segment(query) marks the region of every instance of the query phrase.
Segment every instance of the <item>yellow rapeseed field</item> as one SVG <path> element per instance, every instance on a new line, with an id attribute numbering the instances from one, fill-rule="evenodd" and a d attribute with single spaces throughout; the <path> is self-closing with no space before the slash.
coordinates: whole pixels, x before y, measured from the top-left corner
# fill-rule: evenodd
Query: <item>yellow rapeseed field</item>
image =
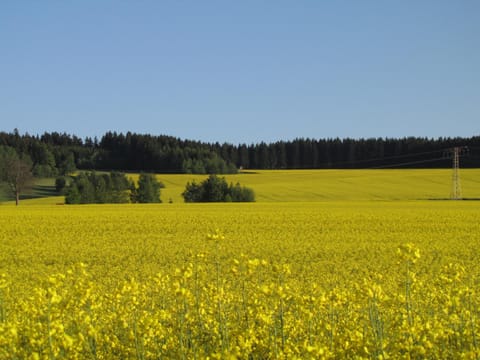
<path id="1" fill-rule="evenodd" d="M 257 202 L 299 202 L 377 200 L 415 200 L 448 199 L 450 195 L 452 176 L 452 169 L 404 169 L 400 170 L 390 169 L 386 170 L 370 169 L 368 170 L 258 170 L 246 171 L 233 175 L 225 175 L 226 180 L 234 184 L 238 182 L 255 190 Z M 162 190 L 161 199 L 166 202 L 182 203 L 183 199 L 181 195 L 185 188 L 186 183 L 194 180 L 199 182 L 205 179 L 208 175 L 174 174 L 160 174 L 156 177 L 167 186 Z M 461 185 L 464 197 L 480 199 L 480 169 L 461 169 Z M 23 205 L 40 205 L 63 203 L 63 197 L 58 196 L 53 197 L 24 200 Z M 138 174 L 127 174 L 134 180 L 138 179 Z M 14 205 L 13 201 L 3 204 Z M 45 181 L 41 185 L 45 185 L 49 182 Z M 50 184 L 55 183 L 51 179 Z"/>
<path id="2" fill-rule="evenodd" d="M 269 170 L 248 171 L 233 175 L 226 175 L 226 181 L 234 183 L 238 182 L 255 190 L 258 202 L 299 202 L 370 200 L 415 200 L 446 199 L 450 196 L 452 169 L 422 169 L 382 170 L 370 169 L 366 170 Z M 175 202 L 183 202 L 181 194 L 185 188 L 186 182 L 194 180 L 199 181 L 205 179 L 206 175 L 168 174 L 162 174 L 157 176 L 167 187 L 162 190 L 162 199 L 166 202 L 170 199 Z M 480 169 L 461 169 L 461 183 L 464 197 L 471 198 L 480 198 Z"/>
<path id="3" fill-rule="evenodd" d="M 402 200 L 393 201 L 386 181 L 379 190 L 380 198 L 368 195 L 372 189 L 358 188 L 358 197 L 334 199 L 327 190 L 306 184 L 299 192 L 324 194 L 324 201 L 293 201 L 294 187 L 279 173 L 264 174 L 272 180 L 270 194 L 262 184 L 261 173 L 237 175 L 242 183 L 256 190 L 259 202 L 243 204 L 184 204 L 179 201 L 168 204 L 165 193 L 174 186 L 165 177 L 164 203 L 152 205 L 98 205 L 64 206 L 33 203 L 29 206 L 0 205 L 0 359 L 398 359 L 480 359 L 480 205 L 478 201 L 414 200 L 440 197 L 440 189 L 449 190 L 447 171 L 443 175 L 425 181 L 418 190 L 413 188 L 415 182 L 393 174 Z M 464 191 L 476 197 L 474 170 L 465 178 Z M 331 190 L 339 194 L 355 193 L 335 182 L 330 179 Z M 291 173 L 291 182 L 305 183 L 306 172 Z M 381 185 L 382 181 L 370 179 L 362 184 Z M 288 201 L 281 197 L 283 187 L 288 187 Z M 354 172 L 346 183 L 364 173 Z M 430 193 L 421 192 L 430 181 Z"/>

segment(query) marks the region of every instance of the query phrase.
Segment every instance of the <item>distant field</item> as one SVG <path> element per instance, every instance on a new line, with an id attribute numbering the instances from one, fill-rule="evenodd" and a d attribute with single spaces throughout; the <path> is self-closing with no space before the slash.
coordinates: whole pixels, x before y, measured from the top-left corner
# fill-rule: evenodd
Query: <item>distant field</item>
<path id="1" fill-rule="evenodd" d="M 238 182 L 255 190 L 257 202 L 280 202 L 374 200 L 414 200 L 449 199 L 452 177 L 452 169 L 408 169 L 406 170 L 269 170 L 248 171 L 233 175 L 225 175 L 228 182 Z M 174 203 L 183 202 L 181 194 L 184 190 L 187 182 L 193 180 L 202 181 L 207 175 L 171 174 L 157 174 L 158 179 L 164 183 L 166 188 L 162 189 L 161 196 L 162 201 L 166 203 L 171 199 Z M 27 195 L 24 204 L 55 204 L 63 202 L 63 197 L 55 196 L 53 179 L 42 179 L 36 185 L 33 191 Z M 480 169 L 465 169 L 460 171 L 462 192 L 464 198 L 480 198 Z M 138 175 L 128 175 L 134 179 L 138 179 Z"/>
<path id="2" fill-rule="evenodd" d="M 258 202 L 280 202 L 354 200 L 406 200 L 447 199 L 450 195 L 452 171 L 448 169 L 414 170 L 296 170 L 272 171 L 260 170 L 225 176 L 228 182 L 238 182 L 255 190 Z M 207 176 L 193 175 L 176 175 L 166 174 L 157 176 L 166 186 L 162 191 L 162 199 L 165 203 L 170 199 L 175 202 L 183 202 L 181 195 L 185 187 L 186 182 L 192 180 L 201 181 Z M 467 169 L 461 171 L 461 183 L 464 198 L 480 198 L 480 169 Z"/>

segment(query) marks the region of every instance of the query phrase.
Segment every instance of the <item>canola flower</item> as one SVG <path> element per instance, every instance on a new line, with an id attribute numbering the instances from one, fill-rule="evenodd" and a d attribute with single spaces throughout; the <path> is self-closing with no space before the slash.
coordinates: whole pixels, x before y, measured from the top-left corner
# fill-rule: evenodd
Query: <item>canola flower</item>
<path id="1" fill-rule="evenodd" d="M 357 203 L 357 210 L 342 204 L 293 206 L 263 205 L 229 207 L 225 205 L 186 208 L 94 206 L 56 209 L 21 209 L 17 212 L 2 212 L 0 219 L 0 359 L 160 359 L 314 359 L 479 358 L 479 279 L 478 243 L 479 239 L 478 210 L 470 204 L 414 204 L 405 204 L 375 206 Z M 200 229 L 215 228 L 207 236 Z M 213 224 L 225 224 L 219 231 Z"/>
<path id="2" fill-rule="evenodd" d="M 475 358 L 480 355 L 477 345 L 479 300 L 475 291 L 465 283 L 454 266 L 445 266 L 441 281 L 449 283 L 450 287 L 412 287 L 408 299 L 402 292 L 386 293 L 382 286 L 383 276 L 365 280 L 352 288 L 337 287 L 329 290 L 316 283 L 299 288 L 287 265 L 280 266 L 257 259 L 240 258 L 233 261 L 234 277 L 225 275 L 221 280 L 221 288 L 211 284 L 212 258 L 207 257 L 195 258 L 171 274 L 159 274 L 143 281 L 128 279 L 119 282 L 107 292 L 97 285 L 85 265 L 80 264 L 61 274 L 51 275 L 42 286 L 35 288 L 30 296 L 18 302 L 15 310 L 0 322 L 0 357 L 43 359 L 125 358 L 144 359 L 169 358 L 262 358 L 369 358 L 381 359 L 402 357 L 411 358 Z M 405 307 L 406 302 L 411 302 L 411 307 Z"/>

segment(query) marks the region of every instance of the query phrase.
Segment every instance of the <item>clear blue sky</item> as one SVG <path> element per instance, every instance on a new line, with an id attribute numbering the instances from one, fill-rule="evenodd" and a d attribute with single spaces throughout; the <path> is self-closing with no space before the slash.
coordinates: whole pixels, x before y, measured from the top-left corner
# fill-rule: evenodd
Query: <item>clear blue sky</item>
<path id="1" fill-rule="evenodd" d="M 165 134 L 190 139 L 236 143 L 285 140 L 301 137 L 323 138 L 332 137 L 480 136 L 480 0 L 349 1 L 295 0 L 142 1 L 100 0 L 62 1 L 0 1 L 0 131 L 11 131 L 15 128 L 33 134 L 54 131 L 72 133 L 81 136 L 100 136 L 107 131 Z"/>

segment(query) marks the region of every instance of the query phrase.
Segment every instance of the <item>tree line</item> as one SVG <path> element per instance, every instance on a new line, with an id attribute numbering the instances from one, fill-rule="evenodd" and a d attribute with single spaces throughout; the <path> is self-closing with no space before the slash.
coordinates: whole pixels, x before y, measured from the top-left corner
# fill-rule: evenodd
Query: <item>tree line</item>
<path id="1" fill-rule="evenodd" d="M 205 143 L 162 135 L 158 136 L 144 134 L 107 132 L 100 139 L 87 137 L 82 139 L 74 135 L 56 132 L 39 135 L 20 134 L 17 129 L 10 133 L 0 131 L 0 146 L 11 148 L 21 157 L 30 159 L 33 175 L 40 177 L 48 177 L 67 174 L 77 169 L 118 171 L 217 174 L 235 173 L 239 169 L 305 169 L 402 167 L 407 168 L 439 168 L 451 166 L 451 155 L 448 149 L 457 146 L 467 146 L 470 151 L 462 156 L 461 167 L 478 167 L 480 163 L 480 136 L 465 138 L 421 138 L 417 137 L 397 138 L 345 139 L 322 139 L 300 138 L 289 141 L 280 141 L 269 143 L 262 142 L 254 144 Z"/>
<path id="2" fill-rule="evenodd" d="M 160 189 L 164 187 L 163 183 L 159 182 L 153 174 L 140 174 L 137 185 L 123 173 L 119 172 L 112 172 L 108 174 L 98 174 L 95 172 L 82 172 L 79 175 L 72 177 L 69 184 L 61 177 L 56 179 L 56 191 L 65 193 L 65 204 L 88 204 L 95 203 L 99 204 L 112 203 L 160 203 Z"/>
<path id="3" fill-rule="evenodd" d="M 161 203 L 160 190 L 165 185 L 158 180 L 154 174 L 140 173 L 137 185 L 123 173 L 114 171 L 110 173 L 82 172 L 76 176 L 70 178 L 69 185 L 64 177 L 57 178 L 56 185 L 57 191 L 65 194 L 65 204 L 82 204 L 131 203 Z M 200 183 L 194 181 L 187 183 L 185 190 L 182 194 L 185 202 L 255 202 L 255 195 L 253 190 L 239 184 L 227 184 L 225 178 L 211 175 Z"/>

